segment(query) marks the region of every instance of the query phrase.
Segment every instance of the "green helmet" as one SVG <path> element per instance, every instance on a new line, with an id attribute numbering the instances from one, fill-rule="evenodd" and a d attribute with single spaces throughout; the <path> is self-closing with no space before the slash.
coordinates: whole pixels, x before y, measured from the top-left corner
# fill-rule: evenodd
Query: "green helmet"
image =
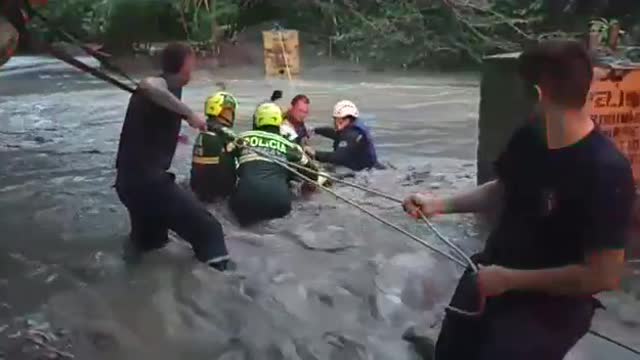
<path id="1" fill-rule="evenodd" d="M 282 111 L 278 105 L 274 103 L 264 103 L 259 106 L 256 110 L 254 116 L 255 126 L 259 128 L 265 126 L 273 126 L 280 127 L 283 121 Z"/>
<path id="2" fill-rule="evenodd" d="M 213 117 L 218 117 L 222 112 L 222 110 L 226 108 L 232 110 L 232 119 L 224 119 L 230 122 L 229 126 L 233 125 L 235 121 L 235 115 L 237 110 L 238 104 L 237 100 L 232 94 L 225 92 L 218 92 L 213 95 L 207 98 L 205 105 L 205 115 Z"/>

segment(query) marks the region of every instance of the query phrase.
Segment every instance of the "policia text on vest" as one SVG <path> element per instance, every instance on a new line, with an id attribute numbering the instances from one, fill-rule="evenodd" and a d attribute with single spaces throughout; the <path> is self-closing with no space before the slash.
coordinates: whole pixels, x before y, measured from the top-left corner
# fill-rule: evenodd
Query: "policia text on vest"
<path id="1" fill-rule="evenodd" d="M 292 196 L 288 181 L 293 179 L 292 174 L 280 165 L 256 153 L 252 149 L 257 149 L 272 156 L 276 159 L 289 162 L 297 163 L 303 166 L 311 166 L 311 162 L 300 147 L 281 136 L 277 127 L 265 127 L 264 130 L 247 131 L 239 136 L 245 146 L 235 150 L 234 154 L 238 157 L 238 180 L 236 188 L 230 199 L 230 207 L 238 219 L 244 226 L 258 221 L 282 217 L 287 215 L 291 210 Z"/>

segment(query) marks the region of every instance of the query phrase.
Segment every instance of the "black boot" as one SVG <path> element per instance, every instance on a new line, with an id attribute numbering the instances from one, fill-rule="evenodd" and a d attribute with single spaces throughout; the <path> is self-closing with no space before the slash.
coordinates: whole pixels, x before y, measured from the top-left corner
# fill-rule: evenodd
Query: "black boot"
<path id="1" fill-rule="evenodd" d="M 223 259 L 225 260 L 213 261 L 208 262 L 208 265 L 213 268 L 219 271 L 224 272 L 231 272 L 236 270 L 237 269 L 237 265 L 233 260 L 229 259 Z"/>

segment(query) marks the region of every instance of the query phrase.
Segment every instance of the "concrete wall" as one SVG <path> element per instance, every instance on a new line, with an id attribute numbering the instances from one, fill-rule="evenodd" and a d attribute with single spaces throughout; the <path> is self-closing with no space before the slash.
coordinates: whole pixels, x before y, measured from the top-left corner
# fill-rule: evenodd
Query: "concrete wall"
<path id="1" fill-rule="evenodd" d="M 517 73 L 516 63 L 519 53 L 506 54 L 488 57 L 484 59 L 482 79 L 481 83 L 478 131 L 477 166 L 477 183 L 481 184 L 494 179 L 493 163 L 499 154 L 504 148 L 513 131 L 525 121 L 533 108 L 531 97 Z"/>

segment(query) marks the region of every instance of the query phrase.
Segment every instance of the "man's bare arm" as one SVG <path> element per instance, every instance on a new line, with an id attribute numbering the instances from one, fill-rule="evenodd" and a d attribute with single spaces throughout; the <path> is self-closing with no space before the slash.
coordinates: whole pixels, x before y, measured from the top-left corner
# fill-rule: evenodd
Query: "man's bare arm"
<path id="1" fill-rule="evenodd" d="M 491 210 L 497 206 L 501 206 L 502 204 L 504 190 L 502 184 L 498 179 L 479 186 L 469 191 L 443 199 L 443 213 L 477 213 Z"/>
<path id="2" fill-rule="evenodd" d="M 431 196 L 427 194 L 416 193 L 411 195 L 404 199 L 403 204 L 404 210 L 414 217 L 419 217 L 420 213 L 428 217 L 439 214 L 456 213 L 468 213 L 483 212 L 502 206 L 503 196 L 504 191 L 502 183 L 498 180 L 494 180 L 463 193 L 446 198 L 440 198 Z"/>
<path id="3" fill-rule="evenodd" d="M 518 270 L 510 269 L 506 270 L 508 289 L 513 290 L 538 291 L 554 295 L 589 295 L 604 291 L 614 290 L 618 287 L 624 268 L 624 250 L 603 250 L 589 255 L 585 264 L 581 265 L 573 265 L 557 268 L 534 270 Z"/>
<path id="4" fill-rule="evenodd" d="M 159 105 L 182 116 L 183 118 L 188 119 L 194 117 L 194 112 L 184 103 L 169 91 L 167 83 L 164 78 L 156 77 L 149 77 L 141 81 L 139 85 L 139 89 L 154 102 Z"/>

